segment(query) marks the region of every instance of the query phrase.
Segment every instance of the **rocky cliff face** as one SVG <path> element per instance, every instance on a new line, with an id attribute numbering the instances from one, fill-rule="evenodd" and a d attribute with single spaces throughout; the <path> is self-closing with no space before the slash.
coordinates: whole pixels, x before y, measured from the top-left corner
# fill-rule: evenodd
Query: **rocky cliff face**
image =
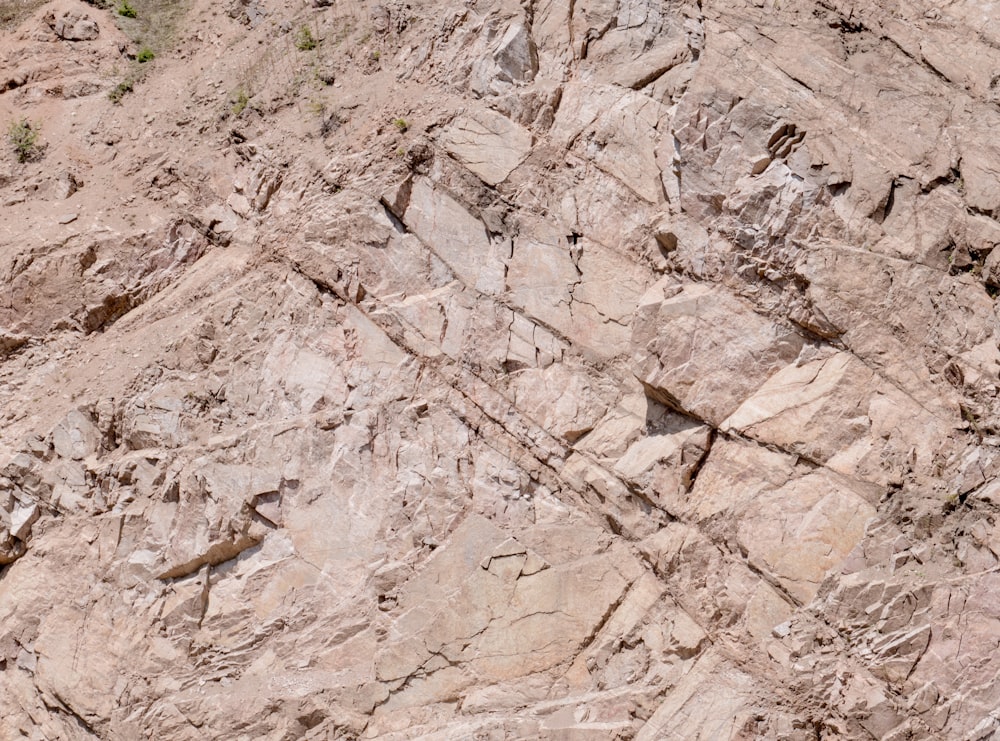
<path id="1" fill-rule="evenodd" d="M 21 124 L 0 165 L 0 738 L 109 739 L 989 739 L 1000 733 L 1000 398 L 996 296 L 1000 289 L 999 10 L 985 1 L 721 0 L 487 0 L 177 3 L 143 0 L 107 9 L 71 0 L 0 1 L 0 123 Z"/>

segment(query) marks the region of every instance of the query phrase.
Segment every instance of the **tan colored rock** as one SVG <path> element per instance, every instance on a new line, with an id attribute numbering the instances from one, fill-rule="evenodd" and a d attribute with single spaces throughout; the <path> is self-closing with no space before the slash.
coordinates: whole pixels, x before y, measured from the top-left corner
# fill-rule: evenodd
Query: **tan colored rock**
<path id="1" fill-rule="evenodd" d="M 796 469 L 794 457 L 771 452 L 757 446 L 721 441 L 715 445 L 690 494 L 689 505 L 698 521 L 727 520 L 731 514 L 735 537 L 753 565 L 771 576 L 799 602 L 804 603 L 812 599 L 829 570 L 844 559 L 861 539 L 868 521 L 874 514 L 872 503 L 876 490 L 871 486 L 839 476 L 826 469 L 810 472 Z M 728 492 L 738 484 L 740 492 L 734 496 Z"/>
<path id="2" fill-rule="evenodd" d="M 97 22 L 90 17 L 88 13 L 82 11 L 83 5 L 77 7 L 74 3 L 72 7 L 65 7 L 48 13 L 45 18 L 45 22 L 49 25 L 58 37 L 70 41 L 89 41 L 97 38 L 99 34 L 99 27 Z"/>
<path id="3" fill-rule="evenodd" d="M 691 671 L 667 696 L 635 737 L 639 741 L 673 737 L 678 738 L 689 733 L 696 733 L 704 737 L 728 733 L 730 728 L 743 726 L 751 717 L 752 680 L 746 675 L 725 666 L 724 660 L 712 651 L 702 657 Z"/>
<path id="4" fill-rule="evenodd" d="M 828 357 L 786 367 L 774 375 L 721 426 L 724 431 L 732 430 L 797 453 L 808 459 L 827 464 L 835 471 L 885 483 L 909 466 L 930 467 L 937 453 L 935 441 L 945 436 L 953 422 L 932 413 L 849 354 L 839 353 Z"/>
<path id="5" fill-rule="evenodd" d="M 689 425 L 679 424 L 680 430 L 645 436 L 632 444 L 615 465 L 615 471 L 625 480 L 647 493 L 651 500 L 670 510 L 676 510 L 694 481 L 694 477 L 708 452 L 711 444 L 711 430 L 703 425 Z"/>
<path id="6" fill-rule="evenodd" d="M 980 739 L 996 733 L 1000 481 L 997 202 L 997 36 L 977 3 L 868 2 L 497 2 L 238 3 L 226 14 L 205 0 L 179 7 L 144 4 L 134 22 L 92 5 L 57 0 L 0 9 L 0 121 L 28 121 L 40 139 L 28 158 L 6 143 L 0 171 L 0 738 L 40 739 L 662 739 Z M 125 81 L 121 59 L 148 44 L 157 58 Z"/>
<path id="7" fill-rule="evenodd" d="M 636 354 L 636 375 L 651 397 L 717 426 L 759 386 L 780 369 L 795 360 L 803 344 L 803 338 L 793 331 L 781 327 L 754 313 L 753 309 L 722 290 L 700 285 L 678 286 L 668 279 L 652 286 L 643 298 L 635 320 L 632 341 Z M 734 315 L 740 318 L 738 325 L 728 323 Z M 734 378 L 731 369 L 739 368 L 739 376 Z"/>
<path id="8" fill-rule="evenodd" d="M 100 432 L 90 416 L 80 411 L 72 411 L 52 432 L 52 445 L 56 454 L 62 457 L 73 460 L 80 460 L 100 450 L 102 440 Z"/>
<path id="9" fill-rule="evenodd" d="M 488 295 L 498 295 L 503 289 L 504 264 L 503 259 L 503 246 L 490 240 L 483 223 L 447 194 L 434 189 L 428 181 L 421 179 L 414 183 L 404 218 L 407 225 L 426 245 L 433 245 L 434 251 L 465 285 Z"/>
<path id="10" fill-rule="evenodd" d="M 532 143 L 531 134 L 504 116 L 488 110 L 481 110 L 455 121 L 445 135 L 444 147 L 454 156 L 488 184 L 494 186 L 504 181 L 513 169 L 521 163 L 530 151 Z"/>

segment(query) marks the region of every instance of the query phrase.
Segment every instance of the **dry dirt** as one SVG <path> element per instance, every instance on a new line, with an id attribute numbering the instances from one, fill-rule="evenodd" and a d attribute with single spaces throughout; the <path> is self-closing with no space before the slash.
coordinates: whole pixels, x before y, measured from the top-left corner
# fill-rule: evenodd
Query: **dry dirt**
<path id="1" fill-rule="evenodd" d="M 995 300 L 1000 288 L 1000 5 L 982 0 L 492 0 L 199 0 L 88 4 L 78 0 L 0 0 L 0 740 L 635 739 L 964 739 L 1000 739 L 1000 351 Z"/>

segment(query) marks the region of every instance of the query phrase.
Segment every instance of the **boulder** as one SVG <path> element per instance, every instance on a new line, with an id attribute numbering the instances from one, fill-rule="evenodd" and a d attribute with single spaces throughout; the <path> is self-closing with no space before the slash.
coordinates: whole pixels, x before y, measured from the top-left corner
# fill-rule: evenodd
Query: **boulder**
<path id="1" fill-rule="evenodd" d="M 723 288 L 698 284 L 679 285 L 669 278 L 657 283 L 643 296 L 635 317 L 631 339 L 635 374 L 651 398 L 717 427 L 772 375 L 795 360 L 805 342 L 800 334 L 755 312 L 752 306 L 733 296 Z"/>
<path id="2" fill-rule="evenodd" d="M 69 41 L 88 41 L 98 38 L 100 31 L 97 22 L 91 18 L 89 14 L 80 8 L 73 7 L 52 10 L 45 17 L 45 21 L 59 38 Z"/>

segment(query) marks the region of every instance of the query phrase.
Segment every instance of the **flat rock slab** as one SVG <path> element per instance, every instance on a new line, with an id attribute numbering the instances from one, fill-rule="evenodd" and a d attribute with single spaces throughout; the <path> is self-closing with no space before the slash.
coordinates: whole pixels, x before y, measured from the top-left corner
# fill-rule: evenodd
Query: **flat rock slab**
<path id="1" fill-rule="evenodd" d="M 531 133 L 501 114 L 488 110 L 481 110 L 457 119 L 448 130 L 443 140 L 446 150 L 489 185 L 496 185 L 506 180 L 509 175 L 524 159 L 530 151 L 533 141 Z"/>
<path id="2" fill-rule="evenodd" d="M 651 398 L 717 426 L 773 374 L 796 359 L 804 343 L 801 336 L 754 312 L 752 307 L 721 288 L 699 285 L 675 286 L 668 279 L 653 286 L 642 299 L 633 327 L 632 342 L 635 374 Z"/>

